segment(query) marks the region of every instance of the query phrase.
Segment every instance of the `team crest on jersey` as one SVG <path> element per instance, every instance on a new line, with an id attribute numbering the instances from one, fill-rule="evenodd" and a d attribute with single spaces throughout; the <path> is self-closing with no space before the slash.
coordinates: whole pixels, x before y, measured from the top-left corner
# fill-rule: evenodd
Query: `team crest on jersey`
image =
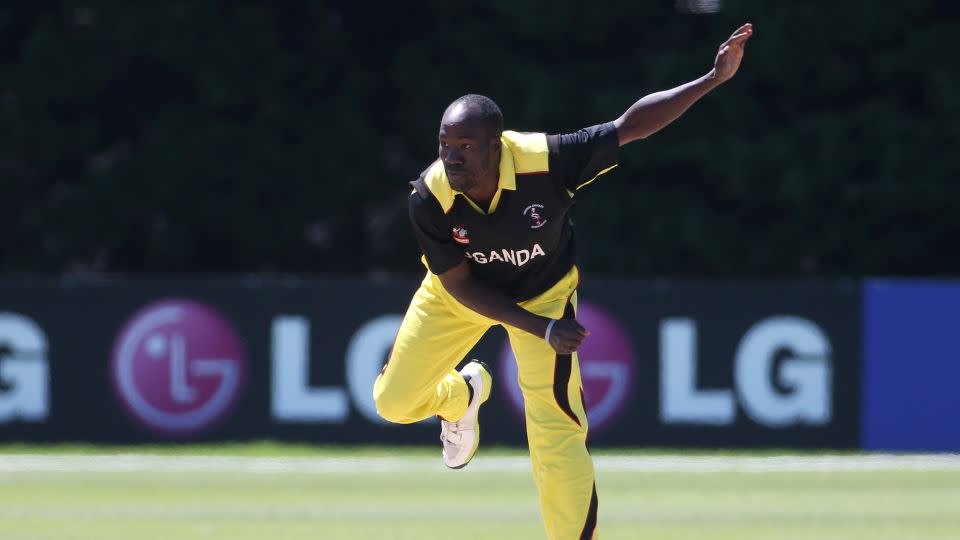
<path id="1" fill-rule="evenodd" d="M 453 228 L 452 233 L 452 237 L 455 242 L 465 245 L 469 244 L 468 231 L 463 224 L 461 224 Z"/>
<path id="2" fill-rule="evenodd" d="M 533 230 L 539 228 L 546 224 L 547 220 L 541 215 L 544 207 L 542 204 L 536 203 L 530 205 L 523 210 L 523 215 L 528 217 L 530 221 L 530 226 Z"/>

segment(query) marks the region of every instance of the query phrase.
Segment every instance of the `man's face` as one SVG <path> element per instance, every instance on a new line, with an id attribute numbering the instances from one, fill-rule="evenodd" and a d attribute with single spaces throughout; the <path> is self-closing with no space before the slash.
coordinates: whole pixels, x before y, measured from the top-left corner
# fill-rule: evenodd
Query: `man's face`
<path id="1" fill-rule="evenodd" d="M 490 133 L 490 129 L 461 105 L 457 105 L 446 111 L 442 120 L 439 132 L 439 156 L 443 164 L 449 183 L 455 191 L 466 192 L 480 185 L 491 169 L 499 166 L 499 155 L 500 141 Z"/>

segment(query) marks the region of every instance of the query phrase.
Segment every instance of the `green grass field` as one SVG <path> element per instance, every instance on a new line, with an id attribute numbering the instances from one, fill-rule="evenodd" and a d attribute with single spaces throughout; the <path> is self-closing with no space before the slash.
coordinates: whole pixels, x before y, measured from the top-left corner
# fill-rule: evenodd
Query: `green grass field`
<path id="1" fill-rule="evenodd" d="M 249 446 L 127 449 L 0 447 L 0 540 L 212 540 L 388 539 L 433 540 L 524 540 L 544 538 L 528 462 L 521 452 L 484 449 L 467 469 L 451 472 L 441 466 L 438 449 L 323 449 L 253 444 Z M 757 454 L 677 454 L 596 452 L 601 539 L 825 539 L 960 539 L 960 460 L 955 456 L 917 456 L 901 461 L 850 455 L 827 458 L 811 454 L 792 457 L 769 457 Z"/>

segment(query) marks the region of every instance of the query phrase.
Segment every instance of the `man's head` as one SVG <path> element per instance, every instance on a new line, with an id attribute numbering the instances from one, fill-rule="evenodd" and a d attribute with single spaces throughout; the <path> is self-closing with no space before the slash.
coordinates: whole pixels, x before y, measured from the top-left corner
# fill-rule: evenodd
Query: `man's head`
<path id="1" fill-rule="evenodd" d="M 439 155 L 452 188 L 461 192 L 465 192 L 492 178 L 495 183 L 498 177 L 501 146 L 500 137 L 503 130 L 503 118 L 499 107 L 487 97 L 475 94 L 470 94 L 459 98 L 450 104 L 444 112 L 439 132 Z"/>

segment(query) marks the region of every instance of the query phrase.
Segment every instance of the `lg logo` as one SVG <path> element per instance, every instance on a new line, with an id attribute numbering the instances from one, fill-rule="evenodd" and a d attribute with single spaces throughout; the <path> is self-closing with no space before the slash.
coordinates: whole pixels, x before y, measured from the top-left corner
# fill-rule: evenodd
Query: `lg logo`
<path id="1" fill-rule="evenodd" d="M 830 422 L 832 414 L 831 397 L 832 366 L 830 342 L 822 330 L 813 322 L 799 317 L 779 316 L 762 320 L 751 327 L 740 341 L 733 359 L 733 366 L 736 395 L 729 389 L 700 390 L 696 387 L 697 371 L 697 325 L 692 319 L 665 319 L 660 324 L 660 417 L 663 423 L 729 425 L 736 421 L 736 401 L 753 421 L 769 427 L 783 427 L 797 424 L 824 425 Z"/>
<path id="2" fill-rule="evenodd" d="M 201 432 L 225 418 L 240 394 L 245 374 L 245 357 L 241 341 L 231 324 L 218 312 L 209 306 L 189 300 L 172 299 L 155 302 L 141 309 L 130 318 L 117 337 L 114 346 L 111 369 L 113 383 L 119 398 L 132 418 L 150 430 L 168 435 L 186 435 Z"/>
<path id="3" fill-rule="evenodd" d="M 47 418 L 49 411 L 48 387 L 49 383 L 49 371 L 47 355 L 48 347 L 47 337 L 38 325 L 31 319 L 17 313 L 0 312 L 0 424 L 18 420 L 29 422 L 40 422 Z"/>

